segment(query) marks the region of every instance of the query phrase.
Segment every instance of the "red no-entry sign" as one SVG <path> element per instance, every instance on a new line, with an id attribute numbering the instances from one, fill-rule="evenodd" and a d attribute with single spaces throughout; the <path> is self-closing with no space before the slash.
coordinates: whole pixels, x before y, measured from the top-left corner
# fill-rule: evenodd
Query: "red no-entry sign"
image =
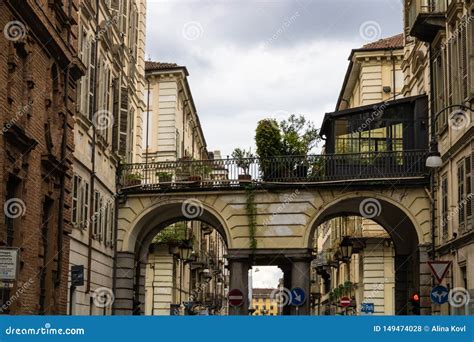
<path id="1" fill-rule="evenodd" d="M 244 300 L 244 296 L 241 290 L 239 289 L 233 289 L 229 291 L 228 296 L 228 301 L 230 306 L 237 307 L 242 305 Z"/>
<path id="2" fill-rule="evenodd" d="M 351 305 L 351 299 L 348 297 L 341 297 L 340 300 L 340 306 L 345 307 L 347 307 Z"/>

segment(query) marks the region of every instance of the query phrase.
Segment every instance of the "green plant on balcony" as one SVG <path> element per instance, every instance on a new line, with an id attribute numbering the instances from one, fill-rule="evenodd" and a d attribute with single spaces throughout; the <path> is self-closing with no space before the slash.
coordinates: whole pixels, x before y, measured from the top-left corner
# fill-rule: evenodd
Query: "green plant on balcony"
<path id="1" fill-rule="evenodd" d="M 238 177 L 239 181 L 247 181 L 251 180 L 251 176 L 249 173 L 249 169 L 255 157 L 251 151 L 250 148 L 248 151 L 244 149 L 237 148 L 232 152 L 232 156 L 236 161 L 236 165 L 243 170 L 244 174 L 239 174 Z"/>
<path id="2" fill-rule="evenodd" d="M 173 174 L 168 172 L 156 172 L 156 174 L 155 174 L 158 178 L 159 182 L 171 182 Z"/>
<path id="3" fill-rule="evenodd" d="M 140 173 L 128 173 L 130 174 L 126 174 L 124 178 L 125 178 L 125 186 L 129 186 L 140 185 L 142 177 Z"/>
<path id="4" fill-rule="evenodd" d="M 187 236 L 187 227 L 186 223 L 182 222 L 177 223 L 169 226 L 165 228 L 156 235 L 153 242 L 157 243 L 166 244 L 174 244 L 178 245 L 187 241 L 188 241 Z"/>

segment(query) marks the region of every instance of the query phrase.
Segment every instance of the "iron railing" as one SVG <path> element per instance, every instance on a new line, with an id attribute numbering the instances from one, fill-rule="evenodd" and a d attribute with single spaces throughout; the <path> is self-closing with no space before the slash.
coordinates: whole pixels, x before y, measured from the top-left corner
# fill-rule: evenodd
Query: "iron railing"
<path id="1" fill-rule="evenodd" d="M 418 15 L 423 14 L 436 14 L 445 13 L 448 7 L 448 4 L 452 1 L 448 0 L 413 0 L 409 3 L 408 16 L 408 23 L 410 28 L 413 26 Z"/>
<path id="2" fill-rule="evenodd" d="M 381 180 L 424 177 L 428 174 L 425 164 L 427 151 L 417 151 L 377 152 L 296 156 L 283 156 L 264 159 L 256 158 L 240 159 L 198 160 L 183 160 L 168 162 L 138 163 L 120 165 L 120 181 L 122 189 L 165 190 L 189 188 L 205 188 L 242 187 L 252 183 L 321 183 L 338 181 Z"/>

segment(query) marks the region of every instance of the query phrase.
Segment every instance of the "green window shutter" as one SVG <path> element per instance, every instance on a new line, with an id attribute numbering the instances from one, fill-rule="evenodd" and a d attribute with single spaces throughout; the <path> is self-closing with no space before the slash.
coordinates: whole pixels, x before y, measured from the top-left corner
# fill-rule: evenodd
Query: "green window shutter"
<path id="1" fill-rule="evenodd" d="M 119 103 L 120 99 L 120 95 L 119 80 L 114 78 L 112 88 L 113 88 L 112 92 L 113 100 L 112 112 L 114 121 L 113 121 L 112 144 L 112 148 L 114 152 L 118 152 L 119 130 L 119 125 L 120 117 L 119 119 L 120 111 L 120 105 Z"/>
<path id="2" fill-rule="evenodd" d="M 118 154 L 121 156 L 126 157 L 127 147 L 128 120 L 128 90 L 125 86 L 121 88 L 120 105 L 120 109 L 119 132 L 119 143 Z"/>

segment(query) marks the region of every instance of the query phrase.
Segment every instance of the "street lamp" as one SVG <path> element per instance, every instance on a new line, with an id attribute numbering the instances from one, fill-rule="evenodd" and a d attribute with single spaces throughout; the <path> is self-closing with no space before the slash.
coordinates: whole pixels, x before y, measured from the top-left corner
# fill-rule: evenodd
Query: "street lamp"
<path id="1" fill-rule="evenodd" d="M 187 242 L 185 242 L 180 246 L 179 253 L 179 258 L 185 262 L 189 261 L 193 252 L 193 247 L 191 243 Z"/>
<path id="2" fill-rule="evenodd" d="M 433 169 L 438 168 L 442 166 L 442 162 L 441 155 L 437 147 L 438 143 L 437 136 L 435 133 L 435 126 L 438 119 L 441 114 L 448 110 L 452 108 L 458 108 L 464 111 L 469 111 L 472 109 L 462 104 L 455 104 L 446 107 L 437 112 L 434 116 L 432 125 L 431 126 L 431 131 L 430 151 L 426 160 L 426 167 Z"/>
<path id="3" fill-rule="evenodd" d="M 348 236 L 344 236 L 340 244 L 340 250 L 342 258 L 342 260 L 346 261 L 346 262 L 350 260 L 352 256 L 353 250 L 353 244 L 351 240 Z"/>

